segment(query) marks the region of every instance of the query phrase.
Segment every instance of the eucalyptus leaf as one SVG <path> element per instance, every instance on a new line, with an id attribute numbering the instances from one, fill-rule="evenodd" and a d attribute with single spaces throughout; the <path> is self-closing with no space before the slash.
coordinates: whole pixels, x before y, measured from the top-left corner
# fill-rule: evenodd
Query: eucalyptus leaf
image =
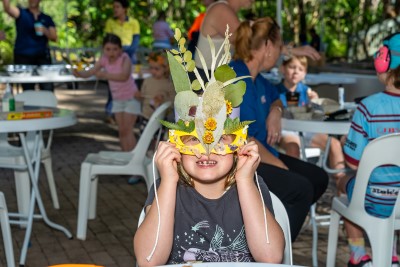
<path id="1" fill-rule="evenodd" d="M 181 64 L 182 63 L 182 59 L 179 55 L 175 55 L 174 58 L 177 62 Z"/>
<path id="2" fill-rule="evenodd" d="M 233 79 L 237 76 L 235 72 L 229 65 L 225 64 L 220 66 L 215 70 L 214 75 L 216 80 L 221 82 L 225 82 L 229 80 Z"/>
<path id="3" fill-rule="evenodd" d="M 185 51 L 184 55 L 183 56 L 185 62 L 190 62 L 188 61 L 192 60 L 192 55 L 191 51 Z"/>
<path id="4" fill-rule="evenodd" d="M 191 91 L 190 84 L 191 84 L 188 76 L 187 73 L 182 65 L 177 61 L 176 56 L 174 56 L 169 52 L 167 52 L 168 60 L 172 78 L 174 84 L 175 90 L 178 93 L 182 91 L 187 91 L 187 90 Z"/>
<path id="5" fill-rule="evenodd" d="M 170 50 L 173 54 L 178 55 L 180 52 L 179 51 L 175 49 L 172 49 Z"/>
<path id="6" fill-rule="evenodd" d="M 192 72 L 194 70 L 195 66 L 195 62 L 192 58 L 191 60 L 187 62 L 186 68 L 188 72 Z"/>
<path id="7" fill-rule="evenodd" d="M 234 84 L 231 84 L 225 87 L 225 99 L 231 102 L 233 107 L 237 107 L 238 106 L 242 103 L 243 97 L 244 93 L 245 95 L 246 88 L 246 84 L 244 81 L 240 81 Z"/>
<path id="8" fill-rule="evenodd" d="M 192 90 L 185 90 L 187 91 L 182 91 L 178 92 L 175 98 L 174 104 L 175 110 L 180 119 L 184 120 L 185 121 L 190 121 L 194 119 L 194 114 L 190 114 L 191 108 L 193 107 L 197 107 L 199 103 L 199 98 L 196 93 L 195 94 Z M 189 89 L 190 89 L 190 84 L 188 84 Z"/>
<path id="9" fill-rule="evenodd" d="M 181 39 L 180 38 L 178 42 L 179 46 L 184 46 L 186 42 L 186 40 L 183 36 Z"/>
<path id="10" fill-rule="evenodd" d="M 181 37 L 181 32 L 179 28 L 175 28 L 175 32 L 174 36 L 175 40 L 177 40 L 178 41 Z"/>
<path id="11" fill-rule="evenodd" d="M 198 79 L 195 79 L 192 83 L 192 90 L 193 90 L 197 91 L 201 89 L 201 85 Z"/>

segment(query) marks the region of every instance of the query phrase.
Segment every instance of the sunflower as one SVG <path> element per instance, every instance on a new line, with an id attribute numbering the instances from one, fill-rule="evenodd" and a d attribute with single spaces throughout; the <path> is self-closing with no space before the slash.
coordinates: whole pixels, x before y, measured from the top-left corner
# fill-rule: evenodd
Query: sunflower
<path id="1" fill-rule="evenodd" d="M 227 115 L 231 114 L 233 109 L 232 107 L 232 103 L 230 101 L 226 100 L 225 99 L 226 107 L 226 111 Z"/>
<path id="2" fill-rule="evenodd" d="M 204 124 L 205 128 L 210 131 L 214 131 L 216 129 L 217 125 L 217 121 L 214 118 L 210 117 L 212 118 L 208 118 Z"/>
<path id="3" fill-rule="evenodd" d="M 203 136 L 203 142 L 207 144 L 209 144 L 213 143 L 214 139 L 213 134 L 211 131 L 206 131 Z"/>

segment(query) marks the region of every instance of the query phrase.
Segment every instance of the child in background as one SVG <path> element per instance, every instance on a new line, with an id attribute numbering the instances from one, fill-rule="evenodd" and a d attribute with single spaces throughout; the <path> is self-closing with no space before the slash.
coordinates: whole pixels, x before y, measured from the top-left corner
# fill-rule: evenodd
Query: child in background
<path id="1" fill-rule="evenodd" d="M 118 128 L 120 144 L 122 151 L 130 151 L 136 146 L 136 137 L 133 135 L 132 131 L 136 121 L 137 115 L 141 113 L 140 108 L 140 102 L 134 98 L 135 93 L 138 91 L 134 80 L 131 74 L 131 62 L 130 58 L 122 49 L 121 39 L 117 36 L 113 34 L 107 34 L 103 40 L 103 54 L 100 59 L 100 60 L 95 63 L 94 67 L 86 71 L 78 71 L 74 70 L 74 75 L 78 77 L 82 77 L 86 78 L 95 75 L 97 78 L 109 81 L 110 88 L 112 95 L 113 102 L 112 109 L 112 113 L 114 113 Z"/>
<path id="2" fill-rule="evenodd" d="M 281 71 L 284 77 L 282 82 L 277 85 L 280 94 L 280 98 L 284 107 L 288 107 L 288 100 L 286 96 L 286 92 L 297 92 L 299 96 L 298 106 L 305 106 L 309 104 L 311 99 L 318 99 L 318 94 L 302 82 L 307 74 L 307 58 L 303 56 L 293 56 L 288 59 L 284 60 L 281 67 Z M 285 150 L 286 154 L 290 156 L 300 158 L 300 138 L 297 132 L 286 131 L 282 131 L 282 137 L 279 144 L 280 147 Z M 331 142 L 329 154 L 329 163 L 331 168 L 336 169 L 344 168 L 344 157 L 340 141 L 335 138 L 331 138 Z M 306 139 L 307 146 L 318 148 L 325 150 L 326 143 L 328 139 L 328 134 L 322 134 L 304 133 L 305 141 Z M 339 173 L 334 176 L 339 177 L 344 175 L 344 173 Z"/>
<path id="3" fill-rule="evenodd" d="M 383 45 L 375 55 L 375 67 L 378 78 L 386 87 L 384 92 L 374 94 L 362 100 L 359 105 L 354 115 L 344 148 L 345 157 L 347 165 L 356 170 L 362 155 L 364 149 L 370 141 L 387 134 L 400 131 L 400 32 L 388 37 L 383 41 Z M 398 192 L 400 185 L 400 168 L 396 166 L 383 166 L 375 169 L 371 175 L 367 189 L 367 193 L 369 198 L 365 200 L 365 207 L 367 211 L 375 216 L 384 218 L 391 215 L 396 200 L 396 196 L 385 194 L 381 192 L 389 191 Z M 370 256 L 366 254 L 363 232 L 357 225 L 353 224 L 349 221 L 345 221 L 345 227 L 351 252 L 348 267 L 363 267 L 372 266 L 371 260 Z M 355 183 L 355 177 L 343 177 L 339 182 L 339 190 L 347 194 L 350 201 Z M 399 263 L 395 239 L 392 253 L 392 267 L 399 267 Z M 375 188 L 379 188 L 379 190 L 372 190 Z"/>
<path id="4" fill-rule="evenodd" d="M 141 90 L 136 92 L 135 96 L 138 100 L 142 101 L 142 115 L 147 121 L 151 116 L 156 108 L 166 101 L 173 101 L 175 94 L 175 90 L 171 79 L 166 57 L 160 52 L 153 52 L 148 56 L 148 60 L 151 77 L 145 79 L 142 85 Z"/>
<path id="5" fill-rule="evenodd" d="M 247 130 L 249 122 L 241 122 L 231 114 L 234 102 L 236 108 L 242 101 L 242 94 L 224 94 L 225 88 L 233 82 L 236 74 L 226 71 L 230 68 L 223 62 L 223 68 L 231 78 L 226 83 L 201 81 L 203 92 L 202 96 L 197 95 L 183 67 L 170 64 L 172 74 L 177 92 L 175 100 L 177 123 L 162 122 L 169 128 L 169 142 L 160 142 L 155 158 L 155 162 L 161 177 L 149 192 L 145 205 L 146 217 L 136 232 L 134 239 L 135 255 L 139 266 L 151 266 L 198 261 L 209 262 L 246 262 L 251 261 L 281 263 L 285 244 L 283 233 L 272 212 L 271 201 L 268 189 L 261 179 L 257 178 L 260 188 L 259 192 L 254 175 L 261 158 L 254 140 L 246 144 Z M 223 45 L 229 46 L 228 34 Z M 213 72 L 210 80 L 216 80 Z M 155 187 L 159 196 L 155 198 Z M 172 55 L 169 60 L 176 60 Z"/>

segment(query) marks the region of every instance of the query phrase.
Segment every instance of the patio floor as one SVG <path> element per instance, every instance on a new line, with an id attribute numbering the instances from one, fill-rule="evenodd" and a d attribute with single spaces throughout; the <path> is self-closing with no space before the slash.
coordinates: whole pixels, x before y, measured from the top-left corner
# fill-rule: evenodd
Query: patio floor
<path id="1" fill-rule="evenodd" d="M 135 262 L 133 251 L 132 238 L 136 230 L 139 215 L 147 195 L 146 187 L 143 182 L 133 186 L 127 184 L 127 178 L 120 176 L 103 176 L 99 179 L 97 213 L 97 218 L 88 222 L 88 234 L 85 242 L 77 239 L 69 240 L 60 232 L 49 228 L 40 220 L 34 222 L 30 246 L 28 250 L 26 267 L 41 267 L 64 263 L 90 263 L 110 267 L 121 267 L 134 266 Z M 56 93 L 59 103 L 59 107 L 71 109 L 77 112 L 78 123 L 72 127 L 55 130 L 52 148 L 53 170 L 56 181 L 61 209 L 56 211 L 52 206 L 45 175 L 42 169 L 40 176 L 40 188 L 47 213 L 50 219 L 67 227 L 75 236 L 76 230 L 77 212 L 79 189 L 80 166 L 87 154 L 104 150 L 119 150 L 116 126 L 104 123 L 104 106 L 106 99 L 106 89 L 102 83 L 95 92 L 93 83 L 81 83 L 78 90 L 67 90 L 63 84 L 57 86 Z M 312 262 L 311 251 L 312 231 L 306 224 L 293 246 L 294 264 L 298 265 L 311 266 Z M 5 193 L 9 211 L 17 211 L 13 171 L 5 169 L 0 169 L 0 190 Z M 318 258 L 320 266 L 325 266 L 328 227 L 319 228 Z M 15 258 L 18 263 L 25 231 L 16 226 L 12 226 L 12 230 Z M 349 254 L 343 235 L 339 240 L 337 266 L 346 266 Z M 333 191 L 334 185 L 332 181 L 329 189 L 320 201 L 317 209 L 322 212 L 328 212 Z M 0 244 L 0 266 L 6 266 L 3 242 Z"/>

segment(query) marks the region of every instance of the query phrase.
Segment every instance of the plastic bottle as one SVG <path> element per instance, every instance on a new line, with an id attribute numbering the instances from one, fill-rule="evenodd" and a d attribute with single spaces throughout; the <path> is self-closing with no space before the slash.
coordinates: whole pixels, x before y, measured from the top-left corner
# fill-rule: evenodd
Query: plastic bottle
<path id="1" fill-rule="evenodd" d="M 7 83 L 5 91 L 2 98 L 2 111 L 4 112 L 15 111 L 15 102 L 14 97 L 11 90 L 11 86 Z"/>
<path id="2" fill-rule="evenodd" d="M 345 89 L 342 84 L 339 84 L 338 89 L 338 102 L 341 108 L 343 108 L 345 103 Z"/>

